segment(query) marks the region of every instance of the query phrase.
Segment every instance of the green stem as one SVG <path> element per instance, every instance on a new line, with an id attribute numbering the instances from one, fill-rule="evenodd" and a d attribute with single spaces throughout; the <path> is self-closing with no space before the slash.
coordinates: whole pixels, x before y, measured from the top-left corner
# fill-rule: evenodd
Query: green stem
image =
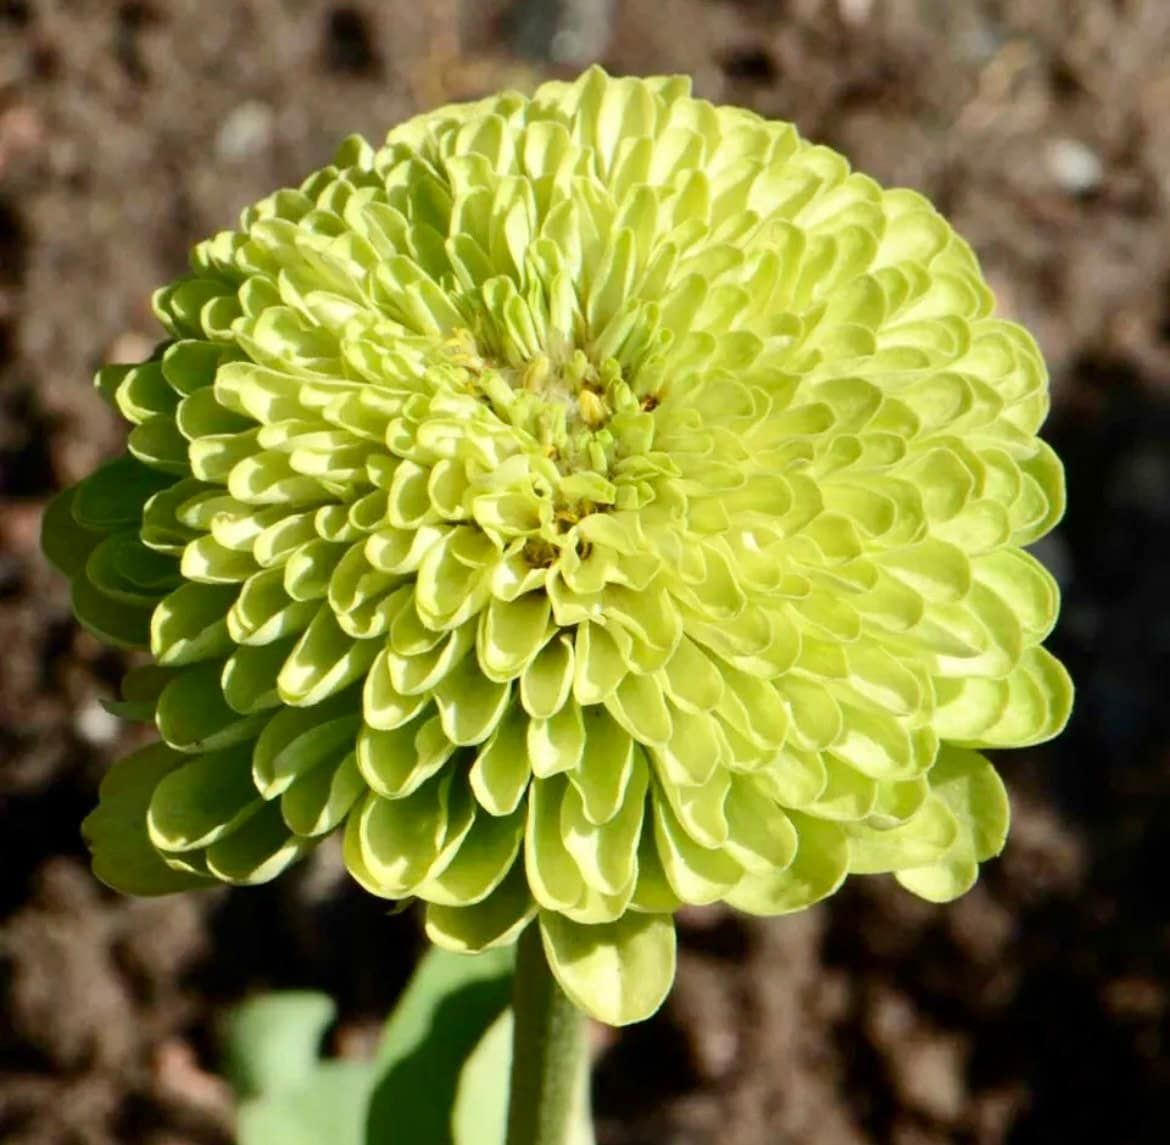
<path id="1" fill-rule="evenodd" d="M 572 1124 L 587 1096 L 586 1020 L 584 1015 L 558 986 L 545 957 L 538 923 L 532 922 L 519 939 L 512 1002 L 514 1019 L 513 1052 L 507 1138 L 507 1145 L 569 1145 Z"/>

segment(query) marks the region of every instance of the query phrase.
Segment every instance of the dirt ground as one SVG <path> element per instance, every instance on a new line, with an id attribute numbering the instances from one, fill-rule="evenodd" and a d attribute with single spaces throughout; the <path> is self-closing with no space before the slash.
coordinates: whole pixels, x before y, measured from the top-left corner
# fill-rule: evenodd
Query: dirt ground
<path id="1" fill-rule="evenodd" d="M 790 119 L 882 180 L 924 189 L 974 243 L 1006 311 L 1035 330 L 1052 366 L 1055 408 L 1048 434 L 1069 462 L 1071 513 L 1043 553 L 1066 587 L 1066 609 L 1056 642 L 1080 686 L 1073 727 L 1056 745 L 1005 760 L 1016 821 L 1007 851 L 968 897 L 945 909 L 916 902 L 882 879 L 858 880 L 825 908 L 766 924 L 708 910 L 685 916 L 678 988 L 655 1020 L 598 1042 L 595 1096 L 601 1145 L 1143 1145 L 1170 1141 L 1170 705 L 1164 701 L 1170 658 L 1170 210 L 1170 2 L 1158 0 L 567 0 L 559 23 L 533 2 L 258 0 L 0 0 L 0 1056 L 0 1139 L 9 1145 L 229 1145 L 229 1098 L 213 1074 L 216 1021 L 247 992 L 290 985 L 329 989 L 342 1005 L 333 1048 L 359 1053 L 406 978 L 420 943 L 411 917 L 389 919 L 345 882 L 330 850 L 274 887 L 153 901 L 118 900 L 88 876 L 78 830 L 105 766 L 141 733 L 121 728 L 96 702 L 111 691 L 123 664 L 72 625 L 64 587 L 37 555 L 38 516 L 51 492 L 118 448 L 121 430 L 88 385 L 95 366 L 150 349 L 149 291 L 181 270 L 189 243 L 230 223 L 242 205 L 324 163 L 338 139 L 355 130 L 374 138 L 420 107 L 571 71 L 595 52 L 615 72 L 690 71 L 701 94 Z"/>

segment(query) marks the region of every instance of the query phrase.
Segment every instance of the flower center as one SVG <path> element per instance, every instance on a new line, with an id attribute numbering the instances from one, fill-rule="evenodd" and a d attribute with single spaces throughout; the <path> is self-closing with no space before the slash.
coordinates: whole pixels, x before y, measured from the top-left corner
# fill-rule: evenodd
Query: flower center
<path id="1" fill-rule="evenodd" d="M 522 373 L 520 383 L 522 388 L 536 395 L 549 406 L 562 406 L 565 412 L 566 431 L 572 433 L 582 429 L 595 431 L 607 424 L 613 412 L 607 404 L 607 398 L 614 396 L 609 392 L 622 381 L 620 367 L 610 358 L 599 371 L 582 350 L 576 349 L 567 360 L 558 364 L 546 353 L 539 354 L 530 361 Z"/>
<path id="2" fill-rule="evenodd" d="M 624 419 L 639 412 L 642 408 L 618 361 L 611 357 L 596 361 L 580 348 L 541 351 L 518 360 L 503 360 L 481 347 L 469 329 L 456 330 L 445 346 L 449 361 L 457 370 L 462 387 L 477 394 L 501 421 L 527 436 L 563 475 L 584 472 L 609 474 Z"/>

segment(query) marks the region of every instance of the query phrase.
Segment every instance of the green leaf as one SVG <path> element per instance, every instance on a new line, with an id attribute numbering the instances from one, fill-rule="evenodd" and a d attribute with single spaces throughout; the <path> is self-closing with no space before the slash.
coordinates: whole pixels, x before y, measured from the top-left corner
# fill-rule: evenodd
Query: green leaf
<path id="1" fill-rule="evenodd" d="M 238 1112 L 238 1145 L 366 1145 L 365 1117 L 373 1076 L 370 1063 L 354 1061 L 329 1061 L 318 1065 L 301 1087 L 243 1103 Z"/>
<path id="2" fill-rule="evenodd" d="M 335 1017 L 336 1007 L 327 995 L 309 991 L 288 991 L 256 997 L 242 1004 L 230 1016 L 224 1030 L 225 1073 L 243 1099 L 238 1116 L 238 1145 L 365 1145 L 366 1112 L 376 1075 L 372 1061 L 321 1061 L 317 1058 L 323 1033 Z"/>
<path id="3" fill-rule="evenodd" d="M 453 1145 L 451 1118 L 461 1069 L 487 1029 L 506 1007 L 510 991 L 512 950 L 495 950 L 473 957 L 435 949 L 427 953 L 386 1026 L 377 1060 L 378 1079 L 371 1098 L 367 1128 L 367 1145 L 400 1142 L 404 1145 Z"/>
<path id="4" fill-rule="evenodd" d="M 318 1051 L 323 1034 L 336 1015 L 336 1006 L 326 994 L 308 991 L 287 991 L 258 996 L 243 1003 L 230 1014 L 225 1029 L 225 1075 L 242 1097 L 268 1094 L 302 1086 L 318 1066 Z"/>
<path id="5" fill-rule="evenodd" d="M 452 1121 L 454 1145 L 503 1145 L 506 1133 L 512 1051 L 513 1016 L 510 1009 L 504 1011 L 489 1028 L 464 1064 L 456 1090 Z M 595 1145 L 589 1101 L 583 1099 L 576 1108 L 567 1145 Z M 583 1086 L 580 1091 L 583 1098 L 588 1098 L 588 1088 Z"/>
<path id="6" fill-rule="evenodd" d="M 502 1141 L 510 1057 L 506 1028 L 483 1044 L 485 1034 L 505 1011 L 510 991 L 512 952 L 509 948 L 470 958 L 435 949 L 425 955 L 385 1028 L 375 1061 L 318 1061 L 320 1038 L 336 1014 L 331 999 L 315 992 L 288 992 L 255 998 L 235 1010 L 225 1030 L 225 1072 L 244 1099 L 239 1112 L 239 1145 L 494 1145 Z M 572 1145 L 592 1145 L 592 1137 L 580 1136 Z M 464 1075 L 465 1061 L 474 1072 Z"/>
<path id="7" fill-rule="evenodd" d="M 461 1145 L 477 1145 L 481 1142 L 504 1142 L 506 1132 L 511 1055 L 512 1015 L 510 1009 L 499 1015 L 467 1059 L 457 1085 L 452 1116 L 453 1139 Z"/>

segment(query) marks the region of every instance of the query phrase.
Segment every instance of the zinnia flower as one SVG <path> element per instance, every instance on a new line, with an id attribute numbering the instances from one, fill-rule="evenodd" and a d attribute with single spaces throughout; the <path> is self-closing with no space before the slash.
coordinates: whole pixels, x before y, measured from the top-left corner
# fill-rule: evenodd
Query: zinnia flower
<path id="1" fill-rule="evenodd" d="M 101 370 L 97 384 L 132 424 L 127 453 L 61 496 L 47 514 L 45 547 L 72 579 L 77 616 L 108 642 L 150 648 L 153 664 L 129 672 L 118 712 L 155 721 L 162 741 L 114 765 L 86 827 L 99 877 L 136 894 L 270 879 L 337 829 L 352 877 L 378 897 L 423 900 L 432 940 L 467 952 L 511 941 L 535 915 L 560 984 L 587 1011 L 616 1024 L 652 1013 L 674 977 L 674 910 L 719 901 L 764 916 L 799 910 L 831 894 L 849 873 L 892 872 L 911 892 L 939 902 L 964 892 L 1004 842 L 1009 810 L 1000 778 L 976 748 L 1034 744 L 1060 729 L 1071 699 L 1066 673 L 1041 645 L 1057 613 L 1054 581 L 1023 549 L 1062 513 L 1061 464 L 1036 433 L 1048 407 L 1044 363 L 1027 332 L 999 318 L 971 251 L 921 195 L 879 187 L 831 150 L 802 141 L 792 126 L 691 98 L 685 79 L 612 79 L 596 68 L 577 81 L 440 109 L 397 127 L 380 150 L 351 138 L 331 166 L 245 210 L 240 226 L 196 247 L 190 273 L 155 296 L 168 337 L 147 362 Z"/>

